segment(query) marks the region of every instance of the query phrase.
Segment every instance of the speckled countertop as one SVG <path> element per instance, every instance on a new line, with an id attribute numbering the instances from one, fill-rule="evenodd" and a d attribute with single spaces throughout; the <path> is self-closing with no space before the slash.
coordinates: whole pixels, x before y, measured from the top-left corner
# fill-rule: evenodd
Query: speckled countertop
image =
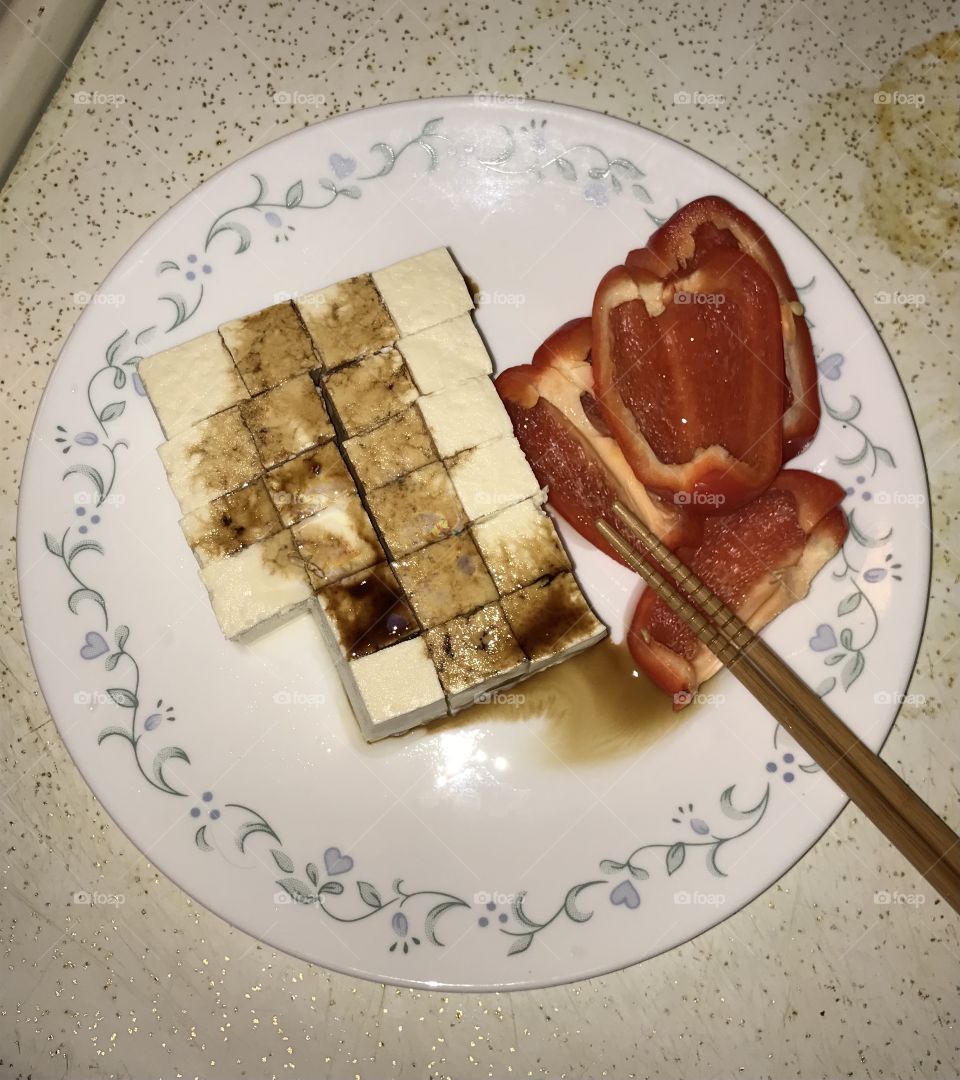
<path id="1" fill-rule="evenodd" d="M 627 5 L 491 2 L 460 9 L 435 1 L 386 0 L 363 9 L 344 3 L 108 0 L 0 198 L 3 275 L 0 287 L 0 511 L 4 525 L 0 588 L 0 654 L 3 854 L 0 863 L 0 1077 L 158 1076 L 383 1076 L 955 1077 L 960 1071 L 957 1019 L 960 923 L 858 814 L 847 809 L 822 842 L 770 892 L 710 933 L 644 965 L 580 985 L 512 995 L 452 995 L 386 988 L 327 973 L 260 945 L 197 906 L 152 868 L 99 807 L 66 754 L 39 694 L 20 626 L 13 551 L 17 486 L 33 413 L 60 346 L 80 312 L 75 294 L 91 291 L 150 222 L 203 179 L 248 150 L 330 114 L 392 100 L 476 92 L 529 95 L 604 110 L 669 134 L 721 162 L 765 193 L 814 238 L 850 282 L 885 336 L 919 422 L 929 469 L 936 535 L 931 606 L 912 691 L 926 701 L 904 709 L 883 755 L 957 825 L 956 669 L 958 453 L 956 330 L 958 270 L 958 43 L 951 6 L 748 2 L 718 13 L 690 0 L 637 13 Z M 70 909 L 64 867 L 94 888 L 127 896 L 122 923 L 101 905 Z M 929 894 L 923 906 L 864 904 L 876 889 Z M 876 94 L 923 96 L 899 109 L 883 108 Z M 922 304 L 878 304 L 879 294 L 922 296 Z M 300 90 L 302 104 L 276 104 L 278 88 Z M 703 104 L 680 105 L 684 92 Z"/>

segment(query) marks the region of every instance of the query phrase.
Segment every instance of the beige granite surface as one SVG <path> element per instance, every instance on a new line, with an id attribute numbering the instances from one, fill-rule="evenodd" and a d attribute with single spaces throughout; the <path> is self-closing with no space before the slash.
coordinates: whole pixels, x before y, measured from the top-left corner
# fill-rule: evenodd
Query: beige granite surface
<path id="1" fill-rule="evenodd" d="M 957 24 L 957 8 L 941 0 L 909 5 L 749 1 L 716 7 L 686 0 L 667 5 L 491 1 L 468 6 L 388 0 L 368 4 L 210 0 L 108 0 L 0 198 L 0 509 L 4 534 L 0 566 L 0 812 L 3 831 L 0 864 L 0 1077 L 357 1076 L 956 1077 L 960 1072 L 960 922 L 857 813 L 847 809 L 817 848 L 760 899 L 702 938 L 640 966 L 577 985 L 537 992 L 455 995 L 386 988 L 322 971 L 261 945 L 202 909 L 155 872 L 98 805 L 69 759 L 40 696 L 19 623 L 13 546 L 19 475 L 33 413 L 59 349 L 89 294 L 146 226 L 200 181 L 247 150 L 329 115 L 386 101 L 475 92 L 522 94 L 604 110 L 661 131 L 713 157 L 768 195 L 824 249 L 863 300 L 895 359 L 920 427 L 933 494 L 934 576 L 925 640 L 911 688 L 926 704 L 905 706 L 883 755 L 958 827 L 957 641 L 958 377 L 958 37 L 936 37 Z M 86 889 L 125 895 L 124 907 L 69 905 L 77 881 Z M 877 889 L 927 895 L 924 905 L 875 905 Z M 923 304 L 878 304 L 880 292 L 922 295 Z M 898 108 L 897 94 L 921 94 L 927 100 Z M 277 90 L 297 90 L 296 104 L 276 103 Z"/>

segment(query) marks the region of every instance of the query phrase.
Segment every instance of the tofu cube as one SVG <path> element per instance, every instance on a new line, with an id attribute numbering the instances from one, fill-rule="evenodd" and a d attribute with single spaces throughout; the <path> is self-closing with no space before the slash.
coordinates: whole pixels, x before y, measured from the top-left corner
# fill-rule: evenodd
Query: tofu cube
<path id="1" fill-rule="evenodd" d="M 218 333 L 213 332 L 141 360 L 137 369 L 165 435 L 169 439 L 201 420 L 235 405 L 249 396 L 232 360 Z"/>
<path id="2" fill-rule="evenodd" d="M 606 627 L 595 616 L 571 573 L 561 573 L 552 578 L 540 580 L 501 599 L 503 610 L 517 640 L 531 662 L 531 672 L 561 661 L 601 640 L 607 633 Z"/>
<path id="3" fill-rule="evenodd" d="M 277 512 L 270 499 L 263 481 L 258 479 L 250 484 L 214 500 L 183 518 L 180 523 L 183 533 L 201 566 L 233 554 L 280 531 L 282 526 Z"/>
<path id="4" fill-rule="evenodd" d="M 529 665 L 527 658 L 517 641 L 498 603 L 492 603 L 471 614 L 461 616 L 425 632 L 424 637 L 449 703 L 450 711 L 455 712 L 470 705 L 480 696 L 509 682 L 515 682 L 526 674 Z"/>
<path id="5" fill-rule="evenodd" d="M 261 393 L 241 404 L 240 413 L 253 438 L 265 468 L 270 468 L 304 451 L 333 439 L 335 430 L 328 416 L 322 395 L 309 373 L 304 373 Z"/>
<path id="6" fill-rule="evenodd" d="M 373 280 L 401 335 L 413 334 L 471 311 L 474 305 L 461 274 L 447 249 L 440 247 L 414 257 L 406 259 L 373 273 Z"/>
<path id="7" fill-rule="evenodd" d="M 422 638 L 417 637 L 349 663 L 344 683 L 363 737 L 369 742 L 401 733 L 445 715 L 447 711 L 447 702 L 435 669 Z"/>
<path id="8" fill-rule="evenodd" d="M 470 526 L 473 536 L 501 596 L 508 594 L 545 576 L 550 576 L 570 569 L 570 562 L 549 516 L 540 506 L 538 500 L 526 500 Z"/>
<path id="9" fill-rule="evenodd" d="M 493 370 L 491 359 L 470 314 L 465 314 L 399 340 L 397 345 L 421 394 L 429 394 L 470 379 L 491 374 Z"/>
<path id="10" fill-rule="evenodd" d="M 311 337 L 325 370 L 332 370 L 345 363 L 367 356 L 395 343 L 398 332 L 369 275 L 363 274 L 298 298 L 294 302 Z"/>
<path id="11" fill-rule="evenodd" d="M 395 560 L 426 545 L 450 536 L 465 529 L 468 522 L 465 512 L 442 463 L 435 462 L 380 488 L 366 492 L 368 505 L 387 546 L 390 557 Z"/>
<path id="12" fill-rule="evenodd" d="M 497 600 L 497 590 L 474 542 L 468 534 L 461 534 L 428 546 L 394 563 L 394 569 L 423 628 L 431 628 Z"/>
<path id="13" fill-rule="evenodd" d="M 452 483 L 470 519 L 476 521 L 523 500 L 531 498 L 544 498 L 540 486 L 517 440 L 511 436 L 488 442 L 462 452 L 446 463 Z"/>
<path id="14" fill-rule="evenodd" d="M 393 348 L 339 368 L 326 378 L 325 387 L 344 437 L 356 436 L 378 426 L 392 416 L 402 411 L 418 398 L 418 393 L 397 350 Z"/>
<path id="15" fill-rule="evenodd" d="M 170 485 L 185 515 L 213 500 L 257 478 L 262 472 L 262 466 L 253 440 L 236 407 L 218 413 L 181 432 L 159 447 L 158 452 L 167 473 Z"/>
<path id="16" fill-rule="evenodd" d="M 322 510 L 344 496 L 356 493 L 353 480 L 335 442 L 330 442 L 298 456 L 266 472 L 264 478 L 268 491 L 284 525 L 290 526 Z"/>
<path id="17" fill-rule="evenodd" d="M 343 445 L 344 452 L 360 484 L 369 491 L 382 486 L 439 459 L 419 409 L 411 406 L 371 431 L 348 440 Z"/>
<path id="18" fill-rule="evenodd" d="M 220 335 L 231 354 L 237 369 L 250 394 L 257 394 L 318 365 L 310 338 L 303 327 L 292 304 L 283 302 L 220 326 Z"/>
<path id="19" fill-rule="evenodd" d="M 289 531 L 284 530 L 233 555 L 210 563 L 198 572 L 208 591 L 214 612 L 225 636 L 234 639 L 265 631 L 301 609 L 310 601 L 313 593 Z"/>
<path id="20" fill-rule="evenodd" d="M 492 439 L 513 435 L 512 424 L 492 382 L 487 376 L 464 382 L 436 393 L 420 397 L 417 402 L 441 458 L 447 458 Z"/>
<path id="21" fill-rule="evenodd" d="M 312 585 L 317 589 L 382 561 L 384 554 L 372 524 L 357 495 L 348 495 L 312 516 L 292 526 L 292 532 Z"/>
<path id="22" fill-rule="evenodd" d="M 341 662 L 372 654 L 419 633 L 420 627 L 395 575 L 387 563 L 380 563 L 317 591 L 317 616 L 321 631 L 335 655 Z"/>

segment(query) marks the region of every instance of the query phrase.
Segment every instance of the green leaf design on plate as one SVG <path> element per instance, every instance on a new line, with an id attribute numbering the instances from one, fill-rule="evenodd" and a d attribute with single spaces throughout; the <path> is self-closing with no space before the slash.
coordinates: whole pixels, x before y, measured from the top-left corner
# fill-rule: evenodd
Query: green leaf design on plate
<path id="1" fill-rule="evenodd" d="M 325 881 L 319 888 L 319 893 L 324 893 L 334 895 L 338 895 L 343 893 L 344 887 L 342 883 L 335 881 Z"/>
<path id="2" fill-rule="evenodd" d="M 577 178 L 577 172 L 575 166 L 567 159 L 563 157 L 557 157 L 556 162 L 557 168 L 563 178 L 569 181 L 575 181 Z"/>
<path id="3" fill-rule="evenodd" d="M 836 684 L 836 677 L 830 676 L 822 681 L 816 688 L 815 692 L 818 696 L 823 697 L 832 691 Z"/>
<path id="4" fill-rule="evenodd" d="M 44 539 L 45 545 L 50 553 L 57 557 L 62 557 L 62 548 L 59 540 L 50 533 L 48 532 L 44 532 Z"/>
<path id="5" fill-rule="evenodd" d="M 305 867 L 305 871 L 310 882 L 315 886 L 318 884 L 319 874 L 316 864 L 312 862 L 308 862 Z"/>
<path id="6" fill-rule="evenodd" d="M 432 944 L 443 947 L 443 942 L 437 937 L 436 928 L 440 919 L 447 911 L 457 907 L 470 907 L 467 903 L 461 900 L 450 900 L 439 903 L 429 910 L 424 920 L 424 927 L 425 935 Z"/>
<path id="7" fill-rule="evenodd" d="M 122 651 L 129 637 L 129 627 L 125 625 L 120 625 L 115 630 L 115 641 L 117 649 Z"/>
<path id="8" fill-rule="evenodd" d="M 121 687 L 108 688 L 107 693 L 116 704 L 125 708 L 136 708 L 139 704 L 137 698 L 129 689 Z"/>
<path id="9" fill-rule="evenodd" d="M 296 207 L 302 202 L 304 195 L 304 186 L 302 180 L 298 180 L 288 188 L 285 197 L 285 205 L 291 209 Z"/>
<path id="10" fill-rule="evenodd" d="M 311 904 L 316 902 L 317 896 L 314 892 L 307 884 L 296 878 L 292 877 L 286 877 L 278 879 L 276 883 L 282 887 L 292 899 L 298 903 L 305 904 Z"/>
<path id="11" fill-rule="evenodd" d="M 665 858 L 666 868 L 668 875 L 672 875 L 682 866 L 686 856 L 686 848 L 685 844 L 681 842 L 676 842 L 668 850 Z"/>
<path id="12" fill-rule="evenodd" d="M 382 906 L 381 898 L 377 889 L 370 883 L 366 881 L 357 881 L 357 885 L 360 896 L 364 903 L 373 908 L 378 908 Z"/>
<path id="13" fill-rule="evenodd" d="M 294 862 L 284 852 L 278 849 L 271 849 L 271 854 L 278 868 L 283 872 L 287 874 L 293 873 L 294 869 Z"/>
<path id="14" fill-rule="evenodd" d="M 526 951 L 532 943 L 535 935 L 532 933 L 518 936 L 508 949 L 507 955 L 515 955 Z"/>
<path id="15" fill-rule="evenodd" d="M 580 923 L 585 922 L 592 918 L 594 913 L 582 911 L 576 907 L 576 901 L 581 892 L 594 885 L 604 883 L 600 881 L 587 881 L 575 885 L 569 889 L 564 900 L 564 910 L 566 914 L 572 921 Z"/>
<path id="16" fill-rule="evenodd" d="M 106 607 L 104 599 L 100 593 L 87 587 L 82 587 L 73 591 L 67 598 L 67 605 L 70 611 L 74 614 L 78 614 L 78 606 L 84 600 L 88 600 L 97 604 L 103 612 L 106 619 Z"/>
<path id="17" fill-rule="evenodd" d="M 78 463 L 68 468 L 63 474 L 62 480 L 71 475 L 81 475 L 91 481 L 97 492 L 97 497 L 98 505 L 102 502 L 105 492 L 105 485 L 101 473 L 95 468 L 84 463 Z"/>
<path id="18" fill-rule="evenodd" d="M 862 593 L 858 591 L 850 594 L 842 600 L 838 606 L 837 612 L 838 616 L 843 616 L 852 612 L 858 607 L 862 599 Z"/>
<path id="19" fill-rule="evenodd" d="M 109 726 L 101 731 L 97 738 L 98 745 L 101 744 L 108 738 L 116 736 L 122 737 L 129 742 L 133 741 L 132 737 L 128 729 L 117 726 Z"/>
<path id="20" fill-rule="evenodd" d="M 616 860 L 608 859 L 602 859 L 599 864 L 600 871 L 606 874 L 615 874 L 625 868 L 625 864 Z"/>
<path id="21" fill-rule="evenodd" d="M 850 661 L 844 668 L 841 674 L 841 683 L 844 690 L 848 690 L 853 683 L 857 680 L 864 670 L 865 662 L 862 652 L 858 651 L 852 655 Z"/>
<path id="22" fill-rule="evenodd" d="M 163 747 L 155 756 L 152 765 L 152 774 L 156 785 L 171 794 L 178 795 L 183 794 L 167 782 L 163 774 L 163 769 L 169 760 L 181 760 L 189 765 L 189 757 L 183 749 L 173 746 Z"/>
<path id="23" fill-rule="evenodd" d="M 124 330 L 121 334 L 110 343 L 107 348 L 105 354 L 105 358 L 107 366 L 112 366 L 122 343 L 127 335 L 128 331 Z"/>
<path id="24" fill-rule="evenodd" d="M 99 554 L 104 554 L 104 550 L 102 546 L 99 542 L 92 540 L 86 540 L 80 542 L 73 546 L 67 555 L 65 560 L 68 566 L 71 564 L 76 556 L 84 551 L 93 551 Z"/>
<path id="25" fill-rule="evenodd" d="M 124 412 L 126 405 L 126 401 L 117 401 L 106 404 L 99 414 L 98 418 L 102 424 L 117 418 Z"/>

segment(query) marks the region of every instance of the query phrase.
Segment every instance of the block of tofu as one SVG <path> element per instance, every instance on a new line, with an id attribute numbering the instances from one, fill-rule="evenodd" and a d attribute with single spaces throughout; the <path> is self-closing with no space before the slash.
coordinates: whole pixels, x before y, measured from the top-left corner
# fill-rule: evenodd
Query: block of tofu
<path id="1" fill-rule="evenodd" d="M 552 575 L 570 569 L 570 563 L 550 517 L 541 507 L 538 499 L 521 502 L 471 526 L 471 532 L 501 595 L 506 595 L 545 576 Z"/>
<path id="2" fill-rule="evenodd" d="M 417 402 L 441 458 L 447 458 L 492 439 L 513 435 L 512 424 L 492 382 L 487 376 L 464 382 L 436 393 L 420 397 Z"/>
<path id="3" fill-rule="evenodd" d="M 346 438 L 358 435 L 380 425 L 390 417 L 402 411 L 418 398 L 418 394 L 398 350 L 392 348 L 341 367 L 329 374 L 324 383 L 341 430 Z"/>
<path id="4" fill-rule="evenodd" d="M 450 478 L 467 514 L 473 522 L 525 499 L 543 497 L 539 484 L 517 440 L 511 436 L 488 442 L 462 452 L 446 462 Z"/>
<path id="5" fill-rule="evenodd" d="M 445 715 L 447 711 L 447 702 L 435 669 L 422 638 L 417 637 L 349 663 L 344 683 L 363 737 L 369 742 L 401 733 Z"/>
<path id="6" fill-rule="evenodd" d="M 471 311 L 474 305 L 463 278 L 448 250 L 443 246 L 404 260 L 373 273 L 373 280 L 402 337 L 413 334 Z"/>
<path id="7" fill-rule="evenodd" d="M 467 526 L 468 520 L 443 463 L 434 462 L 387 485 L 367 492 L 367 503 L 386 544 L 390 557 L 395 560 L 431 543 L 443 539 L 463 530 Z"/>
<path id="8" fill-rule="evenodd" d="M 380 563 L 317 591 L 316 615 L 322 633 L 336 658 L 341 662 L 372 654 L 419 633 L 420 627 L 397 579 L 388 564 Z"/>
<path id="9" fill-rule="evenodd" d="M 312 585 L 317 589 L 382 561 L 384 554 L 372 524 L 358 496 L 348 495 L 310 517 L 292 526 L 292 532 Z"/>
<path id="10" fill-rule="evenodd" d="M 234 407 L 210 416 L 178 434 L 159 447 L 158 452 L 167 473 L 170 485 L 185 515 L 211 501 L 253 480 L 263 472 L 253 439 L 241 419 L 238 408 Z"/>
<path id="11" fill-rule="evenodd" d="M 214 500 L 184 517 L 180 522 L 183 533 L 201 566 L 233 554 L 280 531 L 282 525 L 262 480 L 258 479 L 248 485 Z"/>
<path id="12" fill-rule="evenodd" d="M 410 406 L 367 433 L 345 441 L 343 445 L 344 452 L 360 484 L 367 490 L 378 488 L 439 459 L 420 412 L 415 406 Z"/>
<path id="13" fill-rule="evenodd" d="M 334 428 L 328 416 L 321 392 L 308 372 L 288 380 L 247 400 L 240 405 L 240 414 L 251 433 L 265 468 L 270 468 L 302 452 L 334 438 Z"/>
<path id="14" fill-rule="evenodd" d="M 561 661 L 602 639 L 608 632 L 592 611 L 572 574 L 564 572 L 548 579 L 542 579 L 503 598 L 501 604 L 506 617 L 521 647 L 531 661 L 531 672 Z"/>
<path id="15" fill-rule="evenodd" d="M 242 379 L 251 394 L 257 394 L 318 365 L 310 338 L 291 303 L 284 302 L 224 324 L 219 328 L 221 337 L 231 354 Z"/>
<path id="16" fill-rule="evenodd" d="M 425 629 L 439 625 L 495 601 L 499 594 L 474 542 L 468 534 L 460 534 L 421 549 L 394 563 L 394 570 L 409 599 L 417 618 Z"/>
<path id="17" fill-rule="evenodd" d="M 448 700 L 450 711 L 455 712 L 473 703 L 480 695 L 523 677 L 529 666 L 527 658 L 517 641 L 499 605 L 495 602 L 467 615 L 463 615 L 425 632 L 424 637 Z"/>
<path id="18" fill-rule="evenodd" d="M 268 492 L 285 526 L 290 526 L 322 510 L 344 496 L 356 493 L 354 482 L 335 442 L 329 442 L 294 458 L 266 472 L 264 478 Z"/>
<path id="19" fill-rule="evenodd" d="M 284 530 L 235 554 L 210 563 L 198 572 L 208 591 L 214 612 L 225 636 L 234 639 L 266 631 L 307 605 L 314 594 L 289 531 Z"/>
<path id="20" fill-rule="evenodd" d="M 493 369 L 492 361 L 470 315 L 465 314 L 399 340 L 397 345 L 421 394 L 429 394 L 475 377 L 491 375 Z"/>
<path id="21" fill-rule="evenodd" d="M 398 332 L 377 291 L 369 274 L 364 274 L 297 298 L 294 302 L 320 356 L 324 369 L 331 370 L 345 363 L 367 356 L 395 343 Z"/>
<path id="22" fill-rule="evenodd" d="M 232 360 L 218 333 L 213 332 L 141 360 L 137 370 L 167 438 L 171 438 L 199 421 L 236 404 L 249 396 Z"/>

